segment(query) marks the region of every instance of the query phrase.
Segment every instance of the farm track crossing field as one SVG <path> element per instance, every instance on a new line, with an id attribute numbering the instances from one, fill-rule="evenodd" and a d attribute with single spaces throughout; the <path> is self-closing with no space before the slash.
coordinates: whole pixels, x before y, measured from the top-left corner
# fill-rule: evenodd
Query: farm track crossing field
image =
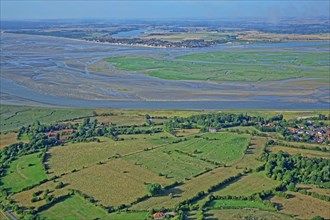
<path id="1" fill-rule="evenodd" d="M 34 153 L 36 154 L 32 154 L 20 157 L 16 160 L 11 163 L 10 166 L 2 180 L 4 188 L 9 188 L 11 192 L 16 192 L 21 190 L 26 187 L 31 186 L 38 183 L 43 180 L 47 179 L 47 175 L 41 162 L 41 158 L 38 157 L 39 153 Z"/>
<path id="2" fill-rule="evenodd" d="M 260 172 L 256 173 L 252 173 L 242 177 L 235 182 L 230 184 L 226 186 L 222 189 L 215 192 L 213 194 L 217 196 L 225 196 L 229 195 L 234 196 L 249 196 L 255 193 L 260 192 L 264 190 L 270 190 L 274 188 L 280 184 L 280 182 L 278 181 L 273 180 L 267 177 L 266 176 L 264 172 Z"/>
<path id="3" fill-rule="evenodd" d="M 173 182 L 173 181 L 160 176 L 124 160 L 120 159 L 115 159 L 103 164 L 94 166 L 63 176 L 58 180 L 70 185 L 69 188 L 78 189 L 84 193 L 93 197 L 105 206 L 117 206 L 130 203 L 134 201 L 139 197 L 141 197 L 147 194 L 146 185 L 148 183 L 158 183 L 164 186 Z"/>
<path id="4" fill-rule="evenodd" d="M 288 214 L 293 215 L 295 216 L 302 219 L 310 219 L 314 217 L 315 216 L 321 216 L 326 219 L 330 219 L 330 203 L 319 199 L 314 198 L 310 196 L 305 195 L 295 192 L 289 192 L 287 193 L 292 195 L 292 198 L 286 199 L 281 197 L 281 198 L 276 196 L 271 199 L 271 202 L 279 204 L 284 208 L 279 211 Z"/>
<path id="5" fill-rule="evenodd" d="M 104 137 L 99 137 L 100 143 L 96 142 L 84 143 L 69 143 L 64 146 L 60 146 L 52 148 L 48 151 L 50 157 L 48 163 L 50 170 L 51 175 L 56 175 L 72 171 L 74 169 L 79 169 L 85 166 L 89 166 L 98 162 L 107 160 L 111 157 L 117 154 L 123 155 L 133 153 L 139 151 L 143 151 L 143 149 L 151 147 L 155 147 L 159 145 L 166 144 L 170 139 L 161 139 L 160 137 L 170 136 L 164 133 L 157 133 L 159 134 L 147 135 L 133 135 L 125 136 L 123 135 L 119 137 L 126 139 L 123 141 L 115 141 L 110 138 Z"/>
<path id="6" fill-rule="evenodd" d="M 65 219 L 71 220 L 90 219 L 109 219 L 109 217 L 108 213 L 104 210 L 96 206 L 77 195 L 74 195 L 52 206 L 48 209 L 40 213 L 40 215 L 46 219 L 52 220 Z"/>
<path id="7" fill-rule="evenodd" d="M 197 138 L 191 139 L 188 143 L 184 142 L 174 145 L 169 146 L 169 149 L 178 150 L 194 155 L 197 158 L 203 158 L 222 163 L 230 163 L 243 157 L 245 149 L 246 149 L 249 143 L 250 135 L 243 135 L 228 133 L 219 133 L 215 134 L 207 134 L 202 136 L 202 138 Z"/>
<path id="8" fill-rule="evenodd" d="M 156 174 L 161 174 L 169 177 L 173 180 L 182 181 L 187 178 L 191 178 L 196 175 L 208 169 L 214 168 L 213 164 L 206 162 L 190 156 L 173 151 L 169 151 L 166 147 L 157 149 L 143 152 L 125 157 L 125 160 L 127 160 L 153 172 Z"/>
<path id="9" fill-rule="evenodd" d="M 270 149 L 272 153 L 276 153 L 280 151 L 286 152 L 293 155 L 300 154 L 303 156 L 313 158 L 323 158 L 330 159 L 330 155 L 329 152 L 325 152 L 313 150 L 305 149 L 291 148 L 293 147 L 278 146 L 276 145 L 268 149 Z"/>

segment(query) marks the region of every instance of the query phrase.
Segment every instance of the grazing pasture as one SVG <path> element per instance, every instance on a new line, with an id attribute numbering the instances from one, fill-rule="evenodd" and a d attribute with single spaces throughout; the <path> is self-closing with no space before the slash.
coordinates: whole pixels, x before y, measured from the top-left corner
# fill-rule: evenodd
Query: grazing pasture
<path id="1" fill-rule="evenodd" d="M 242 177 L 236 181 L 226 186 L 222 189 L 216 192 L 212 193 L 217 196 L 225 196 L 229 195 L 234 196 L 249 196 L 255 193 L 260 192 L 264 190 L 270 190 L 274 188 L 280 184 L 280 181 L 276 181 L 271 179 L 266 176 L 264 172 L 257 172 L 259 173 L 254 173 L 248 174 Z"/>
<path id="2" fill-rule="evenodd" d="M 213 164 L 206 162 L 190 156 L 173 151 L 167 149 L 167 147 L 163 147 L 158 149 L 148 151 L 137 154 L 131 155 L 124 158 L 124 159 L 151 171 L 158 175 L 163 175 L 173 180 L 182 181 L 188 178 L 191 178 L 196 175 L 208 169 L 214 168 Z"/>
<path id="3" fill-rule="evenodd" d="M 26 155 L 19 158 L 11 163 L 9 168 L 8 168 L 5 176 L 1 179 L 3 183 L 4 188 L 9 188 L 11 192 L 16 192 L 21 190 L 26 187 L 31 186 L 38 183 L 43 180 L 47 179 L 47 175 L 41 162 L 41 158 L 39 156 L 39 152 L 34 154 Z"/>
<path id="4" fill-rule="evenodd" d="M 305 195 L 295 192 L 289 192 L 291 198 L 287 199 L 280 197 L 275 196 L 271 200 L 271 202 L 278 204 L 281 208 L 280 212 L 282 212 L 286 214 L 293 215 L 301 219 L 310 219 L 314 217 L 315 216 L 321 216 L 326 219 L 330 219 L 330 203 L 319 199 L 314 198 L 310 196 Z"/>
<path id="5" fill-rule="evenodd" d="M 109 216 L 107 212 L 99 207 L 97 207 L 91 203 L 87 201 L 81 197 L 77 195 L 74 195 L 70 197 L 61 202 L 57 203 L 46 210 L 41 212 L 40 215 L 46 219 L 52 220 L 63 219 L 77 220 L 84 219 L 109 219 Z"/>
<path id="6" fill-rule="evenodd" d="M 169 148 L 179 150 L 192 155 L 198 158 L 206 159 L 222 163 L 230 163 L 243 157 L 244 153 L 249 143 L 249 135 L 241 135 L 229 133 L 217 133 L 215 134 L 207 134 L 200 136 L 203 138 L 194 138 L 188 141 L 173 145 L 169 146 Z"/>
<path id="7" fill-rule="evenodd" d="M 58 180 L 68 184 L 68 188 L 78 189 L 84 193 L 93 197 L 105 206 L 117 206 L 130 203 L 134 201 L 139 197 L 141 197 L 147 194 L 146 184 L 151 183 L 158 183 L 164 186 L 172 183 L 172 181 L 140 167 L 121 159 L 114 159 L 104 164 L 96 165 L 89 167 L 62 177 Z"/>
<path id="8" fill-rule="evenodd" d="M 50 168 L 49 172 L 53 175 L 57 175 L 68 172 L 72 171 L 73 169 L 77 169 L 95 164 L 101 161 L 105 161 L 112 157 L 116 155 L 122 155 L 130 154 L 141 151 L 146 148 L 156 147 L 158 145 L 167 144 L 168 140 L 159 138 L 167 135 L 163 133 L 160 134 L 146 135 L 142 134 L 138 135 L 120 136 L 126 140 L 122 141 L 115 141 L 110 138 L 104 137 L 99 137 L 100 142 L 80 143 L 69 143 L 62 146 L 58 146 L 50 149 L 48 153 L 50 156 L 47 163 Z"/>

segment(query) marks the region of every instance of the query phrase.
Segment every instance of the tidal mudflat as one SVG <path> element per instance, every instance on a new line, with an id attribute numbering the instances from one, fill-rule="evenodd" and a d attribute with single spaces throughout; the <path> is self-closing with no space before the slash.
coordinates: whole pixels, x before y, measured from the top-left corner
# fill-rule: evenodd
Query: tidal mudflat
<path id="1" fill-rule="evenodd" d="M 176 80 L 159 77 L 130 69 L 119 68 L 113 63 L 104 61 L 110 57 L 137 56 L 149 57 L 153 59 L 165 59 L 169 62 L 176 62 L 179 56 L 185 56 L 184 59 L 202 59 L 193 54 L 201 52 L 219 53 L 225 51 L 234 53 L 259 50 L 261 47 L 268 51 L 267 56 L 263 61 L 263 65 L 271 64 L 275 66 L 275 74 L 285 74 L 285 63 L 276 68 L 273 60 L 267 60 L 272 56 L 270 51 L 289 51 L 288 57 L 280 57 L 289 62 L 297 58 L 291 54 L 309 53 L 328 50 L 326 43 L 304 42 L 246 45 L 228 45 L 206 48 L 184 49 L 169 49 L 121 46 L 50 37 L 8 34 L 2 34 L 1 45 L 1 104 L 55 105 L 60 106 L 102 108 L 139 108 L 152 109 L 161 108 L 184 109 L 244 109 L 248 108 L 271 109 L 327 109 L 329 105 L 329 93 L 328 89 L 329 75 L 325 72 L 313 75 L 315 69 L 311 69 L 307 59 L 304 64 L 298 71 L 309 71 L 311 74 L 295 75 L 278 80 L 250 81 L 238 80 L 234 81 L 220 80 L 198 80 L 182 79 Z M 243 60 L 236 59 L 244 68 L 244 63 L 259 65 L 243 56 Z M 329 67 L 329 63 L 321 57 L 319 61 L 322 70 Z M 220 62 L 204 55 L 204 62 Z M 227 61 L 223 68 L 231 66 Z M 256 53 L 254 59 L 259 59 Z M 313 64 L 312 68 L 319 68 Z"/>

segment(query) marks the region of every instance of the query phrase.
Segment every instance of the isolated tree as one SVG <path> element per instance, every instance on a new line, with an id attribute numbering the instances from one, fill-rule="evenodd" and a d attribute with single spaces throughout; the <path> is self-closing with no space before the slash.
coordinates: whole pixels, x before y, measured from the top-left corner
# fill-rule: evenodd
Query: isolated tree
<path id="1" fill-rule="evenodd" d="M 151 183 L 153 184 L 148 184 L 147 186 L 147 190 L 150 195 L 153 196 L 160 193 L 161 191 L 161 185 L 157 183 Z"/>

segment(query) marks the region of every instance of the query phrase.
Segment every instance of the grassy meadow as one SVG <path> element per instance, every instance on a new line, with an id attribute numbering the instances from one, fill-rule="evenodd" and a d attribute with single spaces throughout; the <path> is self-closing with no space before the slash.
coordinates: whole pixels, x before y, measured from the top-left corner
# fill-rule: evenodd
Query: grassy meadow
<path id="1" fill-rule="evenodd" d="M 167 151 L 166 147 L 162 148 L 128 156 L 123 159 L 130 161 L 135 164 L 140 166 L 142 168 L 147 169 L 153 172 L 158 175 L 162 175 L 168 178 L 173 180 L 180 181 L 191 178 L 196 175 L 208 169 L 214 168 L 214 165 L 209 163 L 190 156 L 173 151 Z"/>
<path id="2" fill-rule="evenodd" d="M 41 162 L 41 158 L 39 157 L 40 153 L 32 154 L 20 157 L 16 160 L 11 163 L 9 168 L 6 174 L 2 179 L 3 184 L 5 188 L 9 188 L 11 192 L 16 192 L 21 190 L 26 187 L 31 186 L 38 183 L 43 180 L 47 179 L 47 175 Z"/>
<path id="3" fill-rule="evenodd" d="M 115 141 L 109 138 L 105 137 L 100 137 L 100 142 L 80 143 L 69 143 L 64 146 L 60 146 L 52 148 L 47 152 L 50 156 L 47 163 L 50 168 L 49 172 L 53 175 L 56 175 L 72 171 L 74 169 L 78 169 L 109 160 L 112 156 L 119 155 L 123 156 L 125 155 L 143 151 L 146 148 L 157 147 L 155 146 L 167 144 L 170 139 L 161 139 L 160 137 L 166 136 L 166 134 L 162 133 L 161 134 L 145 135 L 129 135 L 130 137 L 122 135 L 121 137 L 125 139 L 124 141 Z"/>
<path id="4" fill-rule="evenodd" d="M 70 197 L 61 202 L 56 204 L 48 209 L 40 213 L 40 216 L 48 220 L 67 219 L 73 220 L 88 219 L 109 219 L 108 217 L 108 213 L 104 210 L 90 203 L 81 197 L 77 195 L 74 195 Z"/>
<path id="5" fill-rule="evenodd" d="M 134 201 L 139 197 L 145 196 L 147 193 L 146 185 L 150 183 L 158 183 L 164 186 L 168 185 L 174 181 L 158 175 L 146 169 L 144 169 L 131 163 L 121 159 L 115 159 L 104 164 L 96 165 L 89 167 L 73 173 L 71 173 L 60 178 L 61 181 L 69 185 L 70 188 L 79 189 L 84 193 L 93 197 L 103 204 L 109 206 L 117 206 L 130 203 Z"/>
<path id="6" fill-rule="evenodd" d="M 192 139 L 187 142 L 182 142 L 178 144 L 175 144 L 169 147 L 174 150 L 179 150 L 191 155 L 197 158 L 203 158 L 221 163 L 230 163 L 243 157 L 245 151 L 249 143 L 250 138 L 249 135 L 243 135 L 228 133 L 218 133 L 216 134 L 210 134 L 202 135 L 201 138 L 196 138 Z"/>

